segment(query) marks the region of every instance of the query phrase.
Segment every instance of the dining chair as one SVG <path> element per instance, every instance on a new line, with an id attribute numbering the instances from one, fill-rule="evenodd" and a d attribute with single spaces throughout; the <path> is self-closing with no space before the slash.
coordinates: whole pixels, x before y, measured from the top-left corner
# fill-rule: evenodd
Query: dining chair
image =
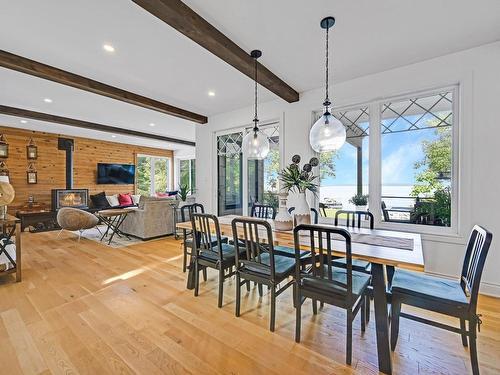
<path id="1" fill-rule="evenodd" d="M 218 308 L 222 307 L 223 299 L 223 286 L 224 280 L 234 275 L 233 269 L 235 262 L 235 248 L 222 240 L 220 228 L 218 220 L 215 215 L 192 212 L 191 218 L 193 237 L 198 239 L 193 242 L 193 249 L 192 253 L 194 270 L 195 284 L 194 295 L 198 297 L 199 287 L 199 273 L 200 269 L 212 268 L 218 271 Z M 215 232 L 215 236 L 211 235 Z"/>
<path id="2" fill-rule="evenodd" d="M 482 272 L 492 239 L 492 233 L 477 224 L 472 230 L 468 241 L 460 279 L 453 280 L 397 269 L 393 276 L 391 291 L 392 295 L 391 312 L 391 349 L 395 350 L 398 338 L 400 317 L 409 319 L 460 334 L 462 339 L 462 343 L 464 347 L 470 346 L 470 356 L 473 375 L 479 374 L 479 369 L 476 342 L 476 331 L 481 323 L 480 317 L 477 313 L 477 302 Z M 460 324 L 459 328 L 410 314 L 401 312 L 401 307 L 404 304 L 454 317 L 459 319 Z M 468 321 L 468 330 L 465 328 Z"/>
<path id="3" fill-rule="evenodd" d="M 310 210 L 312 214 L 313 218 L 313 222 L 314 224 L 318 224 L 319 219 L 319 215 L 318 210 L 317 210 L 314 208 L 310 208 Z M 289 214 L 292 214 L 295 209 L 295 207 L 290 207 L 288 210 Z"/>
<path id="4" fill-rule="evenodd" d="M 347 313 L 346 363 L 351 365 L 352 357 L 352 323 L 358 312 L 361 312 L 361 331 L 365 332 L 365 309 L 366 293 L 371 278 L 368 274 L 354 271 L 352 267 L 351 236 L 347 230 L 335 227 L 310 224 L 302 224 L 294 228 L 294 238 L 296 258 L 295 269 L 295 279 L 296 283 L 295 292 L 296 326 L 295 341 L 300 343 L 301 329 L 301 304 L 308 298 L 312 299 L 313 305 L 313 313 L 317 314 L 316 301 L 333 305 L 345 309 Z M 313 262 L 310 272 L 303 272 L 300 262 L 300 252 L 301 244 L 299 239 L 306 235 L 309 239 L 309 248 L 314 259 L 318 255 L 319 262 Z M 340 268 L 334 267 L 332 262 L 333 258 L 332 240 L 340 238 L 345 241 L 346 268 Z"/>
<path id="5" fill-rule="evenodd" d="M 259 293 L 262 293 L 262 285 L 267 285 L 271 295 L 270 316 L 270 329 L 273 333 L 275 329 L 276 301 L 276 297 L 295 283 L 291 280 L 281 287 L 278 285 L 294 273 L 295 260 L 275 253 L 272 228 L 268 221 L 256 218 L 244 217 L 239 217 L 232 220 L 232 229 L 236 251 L 236 303 L 235 316 L 240 317 L 241 286 L 247 282 L 247 288 L 251 280 L 259 286 Z M 243 240 L 244 248 L 238 239 Z M 242 253 L 246 256 L 241 257 Z"/>
<path id="6" fill-rule="evenodd" d="M 186 229 L 182 229 L 183 239 L 183 272 L 186 272 L 188 256 L 192 256 L 193 243 L 193 239 L 192 232 Z M 180 214 L 182 222 L 190 221 L 192 213 L 204 213 L 204 206 L 199 203 L 195 203 L 190 205 L 185 205 L 180 208 Z M 226 237 L 221 237 L 223 243 L 228 243 L 228 238 Z M 212 235 L 212 242 L 216 243 L 216 237 Z M 204 271 L 204 278 L 206 282 L 206 271 Z"/>
<path id="7" fill-rule="evenodd" d="M 264 219 L 274 219 L 276 215 L 276 210 L 273 206 L 269 205 L 259 204 L 254 203 L 252 206 L 250 216 L 253 217 Z"/>
<path id="8" fill-rule="evenodd" d="M 322 203 L 319 203 L 319 211 L 322 217 L 327 217 L 326 206 L 327 208 L 326 204 Z"/>

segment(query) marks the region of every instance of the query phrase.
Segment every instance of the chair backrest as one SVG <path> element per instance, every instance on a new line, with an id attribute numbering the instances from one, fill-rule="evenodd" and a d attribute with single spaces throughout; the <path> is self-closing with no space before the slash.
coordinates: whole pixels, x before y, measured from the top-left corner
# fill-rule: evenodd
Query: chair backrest
<path id="1" fill-rule="evenodd" d="M 319 216 L 318 211 L 314 208 L 309 209 L 311 210 L 313 218 L 313 222 L 314 224 L 318 224 L 319 220 Z M 293 214 L 292 213 L 295 209 L 295 207 L 290 207 L 288 210 L 289 214 Z"/>
<path id="2" fill-rule="evenodd" d="M 253 204 L 251 209 L 251 213 L 250 216 L 253 217 L 264 219 L 274 219 L 276 215 L 276 211 L 274 207 L 269 205 L 257 204 Z"/>
<path id="3" fill-rule="evenodd" d="M 381 203 L 381 207 L 383 215 L 384 221 L 388 222 L 389 220 L 390 222 L 390 217 L 387 208 L 386 204 L 383 200 Z"/>
<path id="4" fill-rule="evenodd" d="M 195 204 L 187 204 L 183 206 L 180 208 L 181 220 L 183 222 L 192 220 L 191 219 L 191 214 L 194 213 L 204 213 L 204 208 L 202 204 L 198 203 L 193 203 Z"/>
<path id="5" fill-rule="evenodd" d="M 487 255 L 492 239 L 492 233 L 479 225 L 475 225 L 471 232 L 467 246 L 461 276 L 461 286 L 465 293 L 470 296 L 470 306 L 475 312 L 482 273 Z"/>
<path id="6" fill-rule="evenodd" d="M 368 211 L 356 211 L 342 210 L 338 210 L 335 214 L 334 225 L 337 226 L 339 225 L 339 215 L 346 215 L 345 227 L 356 227 L 361 228 L 361 220 L 362 216 L 368 217 L 369 221 L 370 229 L 374 229 L 374 217 L 372 213 Z"/>
<path id="7" fill-rule="evenodd" d="M 222 243 L 219 222 L 216 216 L 211 214 L 199 213 L 193 212 L 191 215 L 192 230 L 197 240 L 193 241 L 196 253 L 207 251 L 214 252 L 216 253 L 220 262 L 223 260 Z M 213 236 L 214 232 L 216 237 L 216 241 L 213 241 Z"/>
<path id="8" fill-rule="evenodd" d="M 251 272 L 253 270 L 261 274 L 268 274 L 271 280 L 275 281 L 275 270 L 273 236 L 271 225 L 264 219 L 245 217 L 238 217 L 232 220 L 232 228 L 234 244 L 235 248 L 236 268 L 240 270 L 244 269 Z M 269 262 L 263 262 L 261 256 L 266 253 L 269 255 Z M 240 253 L 244 249 L 247 256 L 243 259 L 240 258 Z"/>
<path id="9" fill-rule="evenodd" d="M 301 246 L 307 246 L 311 253 L 312 259 L 319 259 L 319 262 L 312 262 L 311 275 L 315 278 L 321 279 L 337 286 L 342 294 L 345 294 L 349 301 L 353 298 L 352 289 L 352 264 L 351 237 L 348 231 L 342 228 L 337 228 L 330 226 L 311 224 L 300 224 L 294 228 L 295 260 L 296 258 L 296 280 L 300 280 L 301 270 L 301 263 L 300 254 Z M 346 276 L 346 284 L 340 283 L 333 280 L 333 264 L 332 260 L 338 257 L 334 253 L 332 241 L 335 240 L 345 240 Z M 300 239 L 309 237 L 309 244 L 301 243 Z M 337 268 L 336 272 L 340 272 Z"/>
<path id="10" fill-rule="evenodd" d="M 326 205 L 323 203 L 319 203 L 319 211 L 322 217 L 327 217 L 326 209 Z"/>

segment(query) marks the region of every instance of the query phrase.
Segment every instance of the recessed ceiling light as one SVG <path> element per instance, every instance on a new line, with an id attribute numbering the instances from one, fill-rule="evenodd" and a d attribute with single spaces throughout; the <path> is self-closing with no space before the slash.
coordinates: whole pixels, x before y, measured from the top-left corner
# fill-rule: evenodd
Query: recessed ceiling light
<path id="1" fill-rule="evenodd" d="M 21 123 L 25 124 L 28 122 L 25 120 L 20 120 Z"/>
<path id="2" fill-rule="evenodd" d="M 44 102 L 48 103 L 52 103 L 54 101 L 52 99 L 48 98 L 44 98 Z"/>
<path id="3" fill-rule="evenodd" d="M 112 45 L 108 44 L 104 44 L 103 47 L 103 49 L 107 52 L 114 52 L 115 50 L 115 49 Z"/>
<path id="4" fill-rule="evenodd" d="M 150 123 L 149 126 L 154 127 L 155 125 L 155 123 Z"/>
<path id="5" fill-rule="evenodd" d="M 215 96 L 215 92 L 213 91 L 209 91 L 208 94 L 208 96 L 212 96 L 211 97 Z"/>
<path id="6" fill-rule="evenodd" d="M 116 135 L 111 135 L 112 138 L 116 138 Z"/>

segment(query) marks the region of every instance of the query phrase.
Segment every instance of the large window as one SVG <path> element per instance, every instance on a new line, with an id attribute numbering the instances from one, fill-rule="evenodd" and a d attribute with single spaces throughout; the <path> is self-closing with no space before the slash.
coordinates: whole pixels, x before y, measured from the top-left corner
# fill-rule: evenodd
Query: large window
<path id="1" fill-rule="evenodd" d="M 170 190 L 170 159 L 166 158 L 143 155 L 137 155 L 137 169 L 136 173 L 137 177 L 137 193 L 142 195 L 153 196 L 158 193 L 164 193 L 168 190 Z"/>
<path id="2" fill-rule="evenodd" d="M 243 212 L 242 199 L 243 201 L 242 180 L 242 162 L 243 162 L 241 150 L 243 132 L 236 132 L 222 135 L 217 137 L 217 154 L 218 192 L 218 215 L 239 214 L 240 216 Z"/>
<path id="3" fill-rule="evenodd" d="M 368 195 L 369 191 L 368 176 L 369 134 L 369 109 L 366 105 L 362 107 L 347 110 L 335 111 L 332 114 L 346 126 L 346 143 L 340 150 L 322 153 L 319 155 L 320 163 L 319 169 L 320 179 L 320 202 L 325 205 L 325 211 L 329 217 L 333 217 L 337 209 L 354 209 L 351 199 L 356 195 Z"/>
<path id="4" fill-rule="evenodd" d="M 390 99 L 382 99 L 359 106 L 332 112 L 345 126 L 347 134 L 345 144 L 339 151 L 320 154 L 320 187 L 319 202 L 325 205 L 327 216 L 334 216 L 335 211 L 341 208 L 352 209 L 354 205 L 348 200 L 355 195 L 369 195 L 369 209 L 375 216 L 377 225 L 382 227 L 413 226 L 426 233 L 436 233 L 437 227 L 451 227 L 455 225 L 456 212 L 457 166 L 454 151 L 458 133 L 455 128 L 456 115 L 457 87 L 451 88 Z M 368 159 L 369 151 L 373 160 Z M 317 112 L 316 118 L 322 114 Z"/>
<path id="5" fill-rule="evenodd" d="M 190 194 L 195 194 L 196 190 L 196 184 L 195 186 L 196 178 L 196 174 L 195 170 L 196 166 L 195 159 L 188 159 L 184 160 L 180 160 L 180 167 L 179 165 L 180 173 L 180 186 L 187 186 Z"/>

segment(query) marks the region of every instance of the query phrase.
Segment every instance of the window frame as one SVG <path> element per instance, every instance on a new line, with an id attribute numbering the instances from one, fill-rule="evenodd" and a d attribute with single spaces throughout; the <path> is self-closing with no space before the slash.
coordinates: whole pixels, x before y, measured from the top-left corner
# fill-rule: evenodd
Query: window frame
<path id="1" fill-rule="evenodd" d="M 443 227 L 427 225 L 383 222 L 380 210 L 374 211 L 374 224 L 376 228 L 389 230 L 411 232 L 423 234 L 455 237 L 459 235 L 460 225 L 460 213 L 459 200 L 461 176 L 460 171 L 461 117 L 460 95 L 461 85 L 459 83 L 426 90 L 410 91 L 400 94 L 344 106 L 332 109 L 332 111 L 346 111 L 358 109 L 362 107 L 368 107 L 369 115 L 369 182 L 369 207 L 381 207 L 382 172 L 382 152 L 381 113 L 384 103 L 405 100 L 412 98 L 430 96 L 447 91 L 452 93 L 453 100 L 452 105 L 453 122 L 452 127 L 452 146 L 451 209 L 451 227 Z M 313 125 L 315 116 L 320 111 L 313 111 Z M 319 203 L 316 198 L 315 204 Z"/>
<path id="2" fill-rule="evenodd" d="M 195 175 L 196 173 L 196 159 L 191 157 L 186 157 L 184 158 L 178 158 L 178 179 L 177 184 L 180 188 L 181 180 L 181 163 L 184 161 L 189 161 L 189 192 L 188 196 L 195 195 L 196 193 L 196 179 L 194 180 L 195 186 L 195 192 L 192 191 L 193 182 L 192 175 L 192 169 L 194 165 L 195 171 Z"/>
<path id="3" fill-rule="evenodd" d="M 156 194 L 154 174 L 155 170 L 155 160 L 165 160 L 167 168 L 167 182 L 166 191 L 172 191 L 171 180 L 171 175 L 172 171 L 171 158 L 169 157 L 159 156 L 144 154 L 137 154 L 136 159 L 136 169 L 138 164 L 138 160 L 140 157 L 145 158 L 151 158 L 150 165 L 150 174 L 151 178 L 150 185 L 150 190 L 149 192 L 151 197 L 154 197 Z M 136 175 L 136 177 L 136 191 L 138 184 Z"/>

